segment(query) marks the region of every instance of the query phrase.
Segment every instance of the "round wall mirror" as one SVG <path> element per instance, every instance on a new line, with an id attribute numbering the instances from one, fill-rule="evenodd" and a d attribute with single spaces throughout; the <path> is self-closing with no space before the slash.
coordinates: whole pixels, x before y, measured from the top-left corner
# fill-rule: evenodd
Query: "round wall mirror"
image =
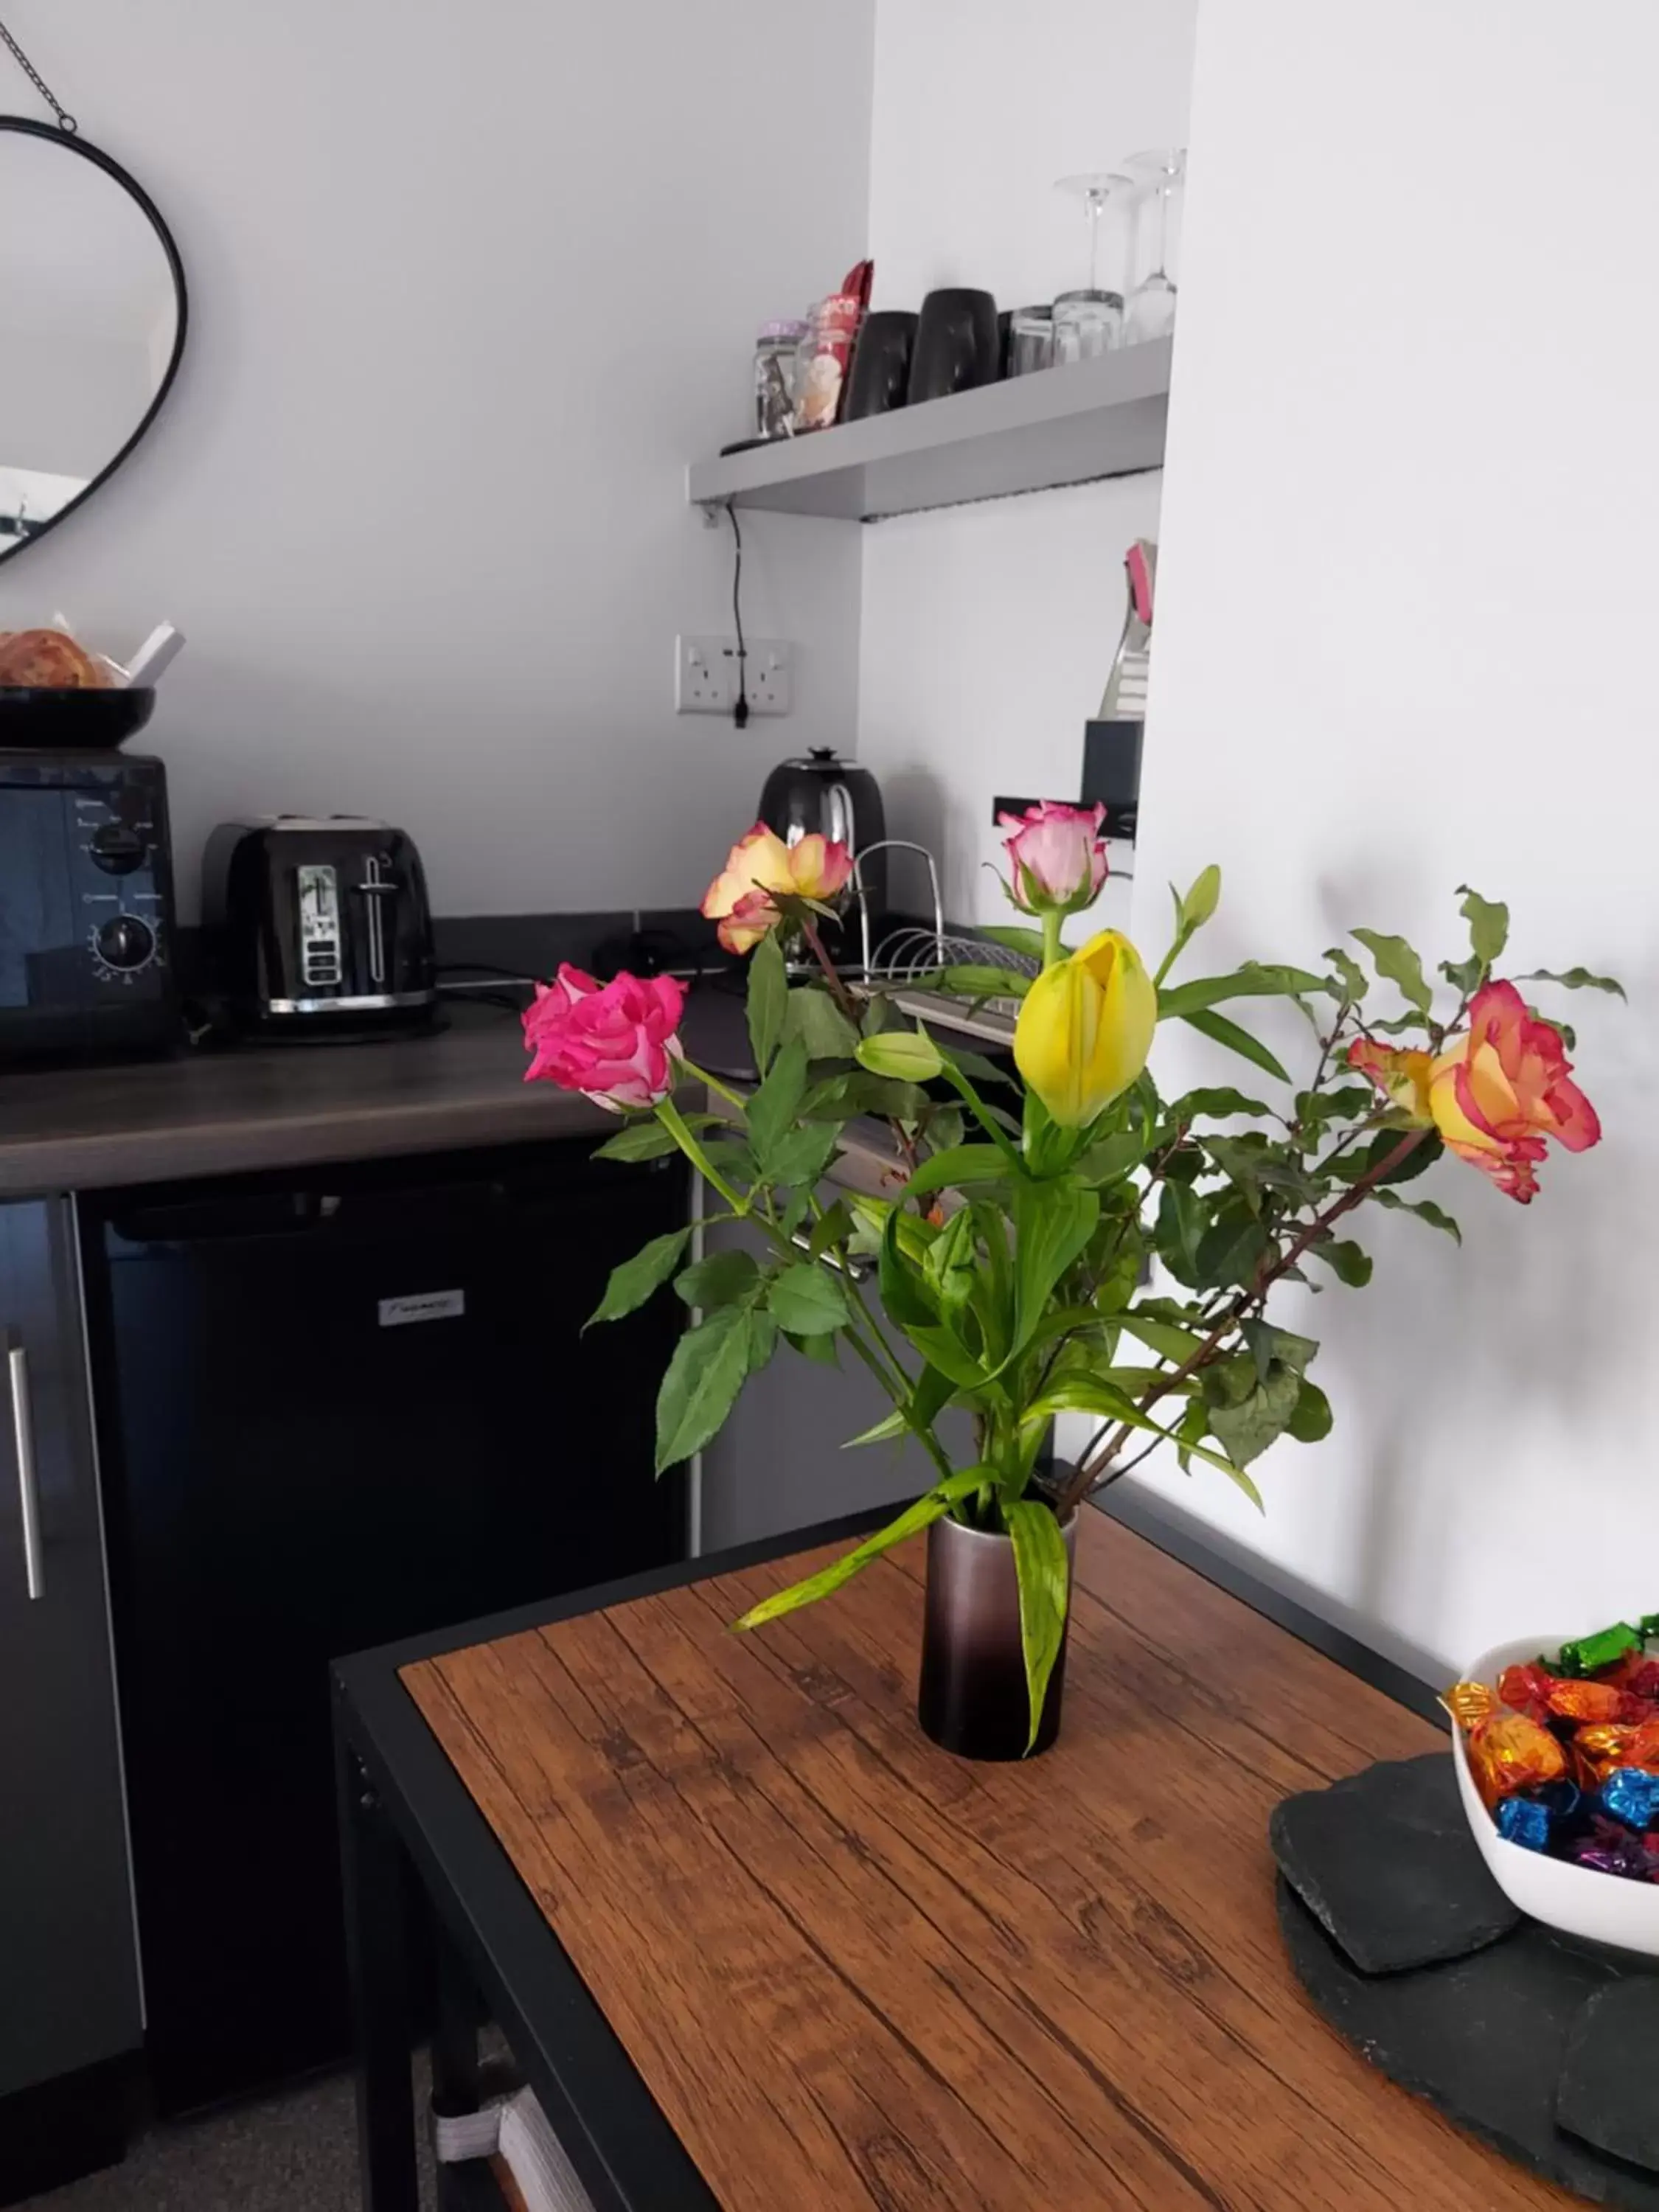
<path id="1" fill-rule="evenodd" d="M 21 550 L 88 497 L 125 459 L 152 422 L 175 374 L 186 333 L 186 289 L 176 246 L 157 210 L 137 183 L 108 157 L 57 127 L 0 116 L 0 562 Z"/>

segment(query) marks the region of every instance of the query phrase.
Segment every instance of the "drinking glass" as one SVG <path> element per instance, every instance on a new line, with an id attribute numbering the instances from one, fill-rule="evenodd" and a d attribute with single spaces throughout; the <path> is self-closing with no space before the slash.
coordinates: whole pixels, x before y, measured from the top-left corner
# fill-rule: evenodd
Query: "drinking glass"
<path id="1" fill-rule="evenodd" d="M 1007 374 L 1014 377 L 1050 367 L 1054 359 L 1054 311 L 1048 305 L 1035 305 L 1013 311 L 1010 332 Z"/>
<path id="2" fill-rule="evenodd" d="M 1133 179 L 1119 173 L 1097 172 L 1061 179 L 1056 189 L 1081 202 L 1090 231 L 1088 286 L 1058 295 L 1054 306 L 1054 360 L 1057 365 L 1100 355 L 1122 343 L 1127 251 L 1135 189 Z"/>
<path id="3" fill-rule="evenodd" d="M 1126 343 L 1139 343 L 1169 335 L 1174 328 L 1178 290 L 1174 276 L 1185 178 L 1186 149 L 1170 149 L 1138 153 L 1126 164 L 1138 190 L 1137 220 L 1138 259 L 1143 272 L 1130 297 L 1126 324 Z"/>

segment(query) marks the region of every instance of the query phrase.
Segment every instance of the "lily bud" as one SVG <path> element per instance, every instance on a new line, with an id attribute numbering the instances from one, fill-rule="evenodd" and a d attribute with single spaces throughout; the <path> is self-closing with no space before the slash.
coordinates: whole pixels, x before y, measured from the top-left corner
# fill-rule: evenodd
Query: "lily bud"
<path id="1" fill-rule="evenodd" d="M 1022 1006 L 1015 1033 L 1014 1056 L 1020 1073 L 1058 1126 L 1084 1127 L 1136 1079 L 1146 1064 L 1157 1023 L 1157 992 L 1133 945 L 1120 933 L 1108 929 L 1035 979 Z"/>

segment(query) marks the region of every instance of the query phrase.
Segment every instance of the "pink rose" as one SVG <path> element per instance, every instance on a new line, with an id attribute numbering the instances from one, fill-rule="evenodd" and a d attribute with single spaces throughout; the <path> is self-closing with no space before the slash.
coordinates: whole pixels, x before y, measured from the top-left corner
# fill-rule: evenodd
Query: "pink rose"
<path id="1" fill-rule="evenodd" d="M 1033 915 L 1075 913 L 1094 902 L 1107 879 L 1108 866 L 1104 840 L 1100 834 L 1106 811 L 1102 804 L 1085 808 L 1046 800 L 1027 810 L 1023 817 L 1003 812 L 998 825 L 1014 833 L 1005 841 L 1012 877 L 1006 887 L 1012 902 L 1021 910 Z"/>
<path id="2" fill-rule="evenodd" d="M 678 1031 L 685 998 L 685 985 L 670 977 L 640 978 L 623 973 L 605 986 L 567 963 L 561 966 L 552 986 L 538 985 L 536 1000 L 522 1017 L 526 1048 L 534 1054 L 526 1080 L 550 1080 L 618 1112 L 650 1108 L 669 1094 L 675 1083 L 674 1060 L 682 1054 Z"/>

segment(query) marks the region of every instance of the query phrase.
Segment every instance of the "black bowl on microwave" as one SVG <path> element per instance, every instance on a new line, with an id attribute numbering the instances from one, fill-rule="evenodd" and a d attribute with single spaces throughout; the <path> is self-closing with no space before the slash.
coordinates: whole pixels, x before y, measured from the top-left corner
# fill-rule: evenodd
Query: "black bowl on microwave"
<path id="1" fill-rule="evenodd" d="M 116 750 L 151 718 L 156 695 L 153 685 L 108 689 L 0 685 L 0 750 Z"/>

